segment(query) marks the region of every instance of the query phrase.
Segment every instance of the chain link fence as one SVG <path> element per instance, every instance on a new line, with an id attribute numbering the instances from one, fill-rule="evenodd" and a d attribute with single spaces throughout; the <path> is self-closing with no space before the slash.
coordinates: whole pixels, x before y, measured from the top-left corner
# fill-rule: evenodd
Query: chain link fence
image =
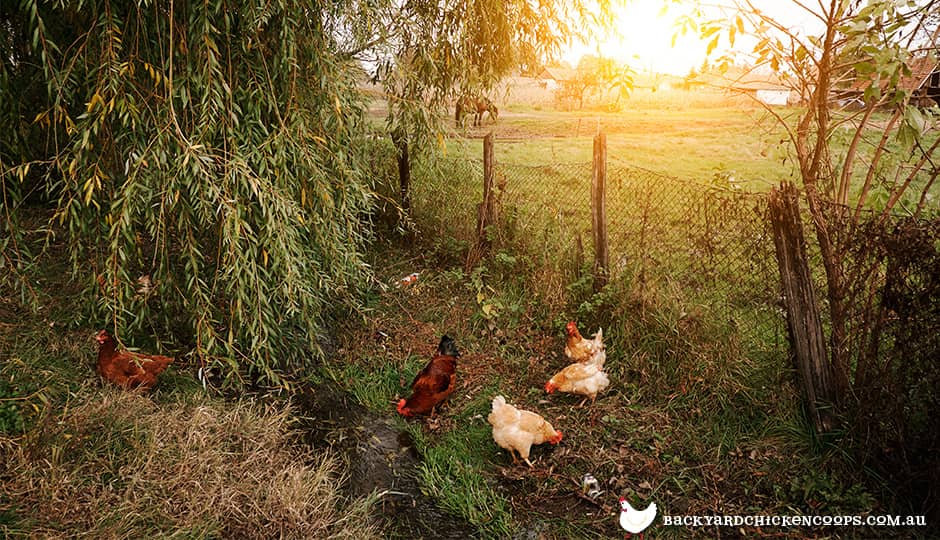
<path id="1" fill-rule="evenodd" d="M 741 336 L 741 344 L 754 351 L 783 351 L 786 330 L 784 313 L 778 301 L 779 287 L 765 194 L 743 192 L 706 183 L 686 181 L 630 166 L 612 156 L 608 165 L 606 198 L 610 279 L 625 281 L 642 290 L 681 292 L 684 301 L 701 307 L 704 314 L 720 314 Z M 497 248 L 508 248 L 526 255 L 539 275 L 532 278 L 533 287 L 542 287 L 543 298 L 561 303 L 559 291 L 588 274 L 593 260 L 591 194 L 592 163 L 558 163 L 523 165 L 500 164 L 497 156 L 495 178 L 499 223 L 487 231 Z M 452 158 L 440 162 L 436 174 L 420 173 L 413 189 L 413 207 L 424 228 L 456 240 L 463 247 L 472 246 L 476 240 L 477 214 L 483 191 L 483 165 L 481 160 Z"/>
<path id="2" fill-rule="evenodd" d="M 940 344 L 940 218 L 911 219 L 874 213 L 853 217 L 850 209 L 833 207 L 824 213 L 836 222 L 830 240 L 844 247 L 839 264 L 844 281 L 846 348 L 853 387 L 859 396 L 845 413 L 847 426 L 860 449 L 856 454 L 911 500 L 937 491 L 940 408 L 940 371 L 936 367 Z M 617 156 L 610 156 L 607 163 L 606 208 L 610 281 L 627 286 L 618 290 L 646 292 L 655 297 L 674 296 L 684 307 L 731 329 L 745 352 L 778 356 L 789 354 L 786 318 L 775 251 L 768 194 L 734 189 L 719 178 L 709 182 L 684 180 L 629 165 Z M 501 164 L 497 143 L 494 188 L 499 220 L 486 231 L 493 248 L 526 256 L 529 262 L 527 280 L 541 297 L 564 308 L 572 283 L 591 279 L 593 262 L 591 193 L 592 163 Z M 478 239 L 477 226 L 483 195 L 483 164 L 481 160 L 452 158 L 436 163 L 436 170 L 420 172 L 414 185 L 414 216 L 422 230 L 451 240 L 470 253 Z M 813 283 L 826 336 L 831 336 L 830 290 L 812 220 L 804 202 L 800 209 Z"/>

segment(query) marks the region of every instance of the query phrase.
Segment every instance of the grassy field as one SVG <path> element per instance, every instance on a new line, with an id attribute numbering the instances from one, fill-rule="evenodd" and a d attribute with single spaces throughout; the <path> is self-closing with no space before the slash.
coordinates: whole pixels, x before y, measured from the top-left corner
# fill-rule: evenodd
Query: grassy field
<path id="1" fill-rule="evenodd" d="M 501 106 L 500 123 L 467 130 L 445 140 L 449 157 L 480 156 L 480 135 L 495 130 L 499 163 L 538 171 L 532 182 L 555 185 L 555 195 L 527 202 L 553 225 L 549 231 L 520 212 L 495 234 L 495 251 L 474 266 L 467 265 L 480 187 L 467 179 L 470 172 L 417 163 L 414 185 L 414 231 L 404 236 L 383 229 L 368 255 L 376 278 L 364 287 L 361 310 L 338 319 L 327 359 L 295 386 L 316 394 L 328 382 L 400 435 L 416 456 L 415 479 L 422 495 L 485 538 L 620 538 L 618 499 L 624 496 L 640 509 L 653 502 L 668 515 L 853 515 L 906 514 L 886 486 L 859 469 L 839 446 L 839 434 L 817 439 L 802 414 L 794 373 L 784 347 L 754 347 L 742 324 L 757 316 L 750 307 L 732 312 L 737 296 L 762 277 L 746 265 L 706 275 L 697 272 L 709 258 L 674 248 L 662 235 L 678 240 L 699 221 L 667 218 L 648 241 L 666 246 L 629 260 L 604 292 L 593 295 L 588 264 L 579 264 L 573 239 L 583 232 L 592 136 L 600 123 L 608 135 L 610 161 L 715 186 L 734 182 L 760 191 L 792 173 L 778 134 L 763 110 L 743 102 L 639 95 L 620 112 L 557 112 L 534 100 Z M 281 395 L 268 397 L 271 404 L 206 396 L 195 378 L 195 361 L 184 358 L 169 370 L 152 397 L 129 396 L 100 385 L 94 371 L 93 324 L 75 320 L 76 288 L 54 250 L 43 278 L 36 282 L 39 311 L 12 295 L 0 296 L 0 479 L 0 531 L 12 538 L 89 536 L 106 538 L 159 537 L 209 538 L 436 537 L 433 521 L 418 531 L 393 527 L 377 532 L 368 506 L 385 493 L 349 499 L 339 488 L 345 471 L 358 470 L 296 436 L 297 425 L 332 426 L 333 418 L 296 418 Z M 574 319 L 585 333 L 604 327 L 611 387 L 592 405 L 578 407 L 578 397 L 544 393 L 544 382 L 565 365 L 563 327 Z M 402 419 L 393 409 L 444 333 L 454 337 L 461 352 L 457 390 L 435 418 Z M 566 434 L 561 444 L 535 447 L 532 468 L 516 463 L 493 442 L 486 416 L 498 393 L 515 405 L 540 413 Z M 812 527 L 755 529 L 667 527 L 658 522 L 647 533 L 655 538 L 778 537 L 821 538 L 928 538 L 931 530 Z M 369 426 L 356 424 L 321 439 L 338 448 L 369 440 Z M 602 492 L 595 500 L 582 496 L 579 483 L 586 472 L 598 478 Z M 411 272 L 421 272 L 416 285 L 397 289 L 392 284 Z M 710 238 L 736 239 L 727 229 L 705 229 Z M 557 173 L 573 162 L 580 173 L 576 181 Z M 642 215 L 642 200 L 615 208 Z M 353 432 L 366 432 L 363 439 L 343 442 Z M 658 192 L 669 193 L 674 184 L 659 182 Z M 736 288 L 715 285 L 737 280 Z M 644 236 L 624 228 L 623 236 Z"/>
<path id="2" fill-rule="evenodd" d="M 625 103 L 621 111 L 611 112 L 603 109 L 575 111 L 557 111 L 548 106 L 509 103 L 501 107 L 498 123 L 492 124 L 486 117 L 482 126 L 468 130 L 470 141 L 458 137 L 449 141 L 448 151 L 453 154 L 477 158 L 482 157 L 482 145 L 477 139 L 491 130 L 497 138 L 496 157 L 499 162 L 508 165 L 539 163 L 591 163 L 592 139 L 599 127 L 607 134 L 609 162 L 650 169 L 671 176 L 700 181 L 709 181 L 717 176 L 732 176 L 748 188 L 764 189 L 792 176 L 793 169 L 781 140 L 786 136 L 765 109 L 742 98 L 731 99 L 720 95 L 708 101 L 699 100 L 684 104 L 682 95 L 671 91 L 674 95 L 651 102 L 639 96 Z M 664 100 L 674 103 L 672 107 L 663 107 Z M 781 111 L 787 116 L 796 111 Z"/>

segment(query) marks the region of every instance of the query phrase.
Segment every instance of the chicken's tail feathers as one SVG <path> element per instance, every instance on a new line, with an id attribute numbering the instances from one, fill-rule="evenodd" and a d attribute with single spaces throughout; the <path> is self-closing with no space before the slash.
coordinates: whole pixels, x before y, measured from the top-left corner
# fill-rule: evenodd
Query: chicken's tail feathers
<path id="1" fill-rule="evenodd" d="M 589 365 L 594 365 L 600 370 L 604 369 L 604 365 L 606 360 L 606 353 L 603 348 L 599 350 L 594 352 L 593 352 L 585 363 Z"/>
<path id="2" fill-rule="evenodd" d="M 169 366 L 175 359 L 171 357 L 153 355 L 147 358 L 145 362 L 143 362 L 144 369 L 154 374 L 159 374 Z"/>
<path id="3" fill-rule="evenodd" d="M 593 341 L 593 346 L 595 349 L 595 351 L 601 351 L 605 350 L 605 346 L 603 342 L 603 329 L 599 328 L 597 332 L 595 333 Z"/>
<path id="4" fill-rule="evenodd" d="M 437 351 L 439 355 L 456 357 L 460 357 L 455 341 L 447 335 L 443 335 L 438 346 Z"/>
<path id="5" fill-rule="evenodd" d="M 492 410 L 494 411 L 506 405 L 506 399 L 501 395 L 497 395 L 492 402 Z"/>

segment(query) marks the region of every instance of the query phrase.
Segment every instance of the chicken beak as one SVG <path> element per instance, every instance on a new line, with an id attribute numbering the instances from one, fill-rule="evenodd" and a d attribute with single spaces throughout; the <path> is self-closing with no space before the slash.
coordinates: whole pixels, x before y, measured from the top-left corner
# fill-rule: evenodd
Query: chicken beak
<path id="1" fill-rule="evenodd" d="M 550 441 L 551 444 L 558 444 L 563 439 L 563 435 L 561 431 L 560 430 L 556 430 L 556 435 Z"/>

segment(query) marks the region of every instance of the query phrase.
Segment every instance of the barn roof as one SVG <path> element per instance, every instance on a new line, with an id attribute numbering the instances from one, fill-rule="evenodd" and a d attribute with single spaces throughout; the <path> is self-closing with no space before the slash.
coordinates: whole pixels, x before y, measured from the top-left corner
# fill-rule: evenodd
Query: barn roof
<path id="1" fill-rule="evenodd" d="M 536 78 L 546 80 L 554 80 L 560 82 L 573 80 L 577 78 L 577 74 L 576 70 L 568 68 L 554 66 L 552 67 L 545 67 Z"/>
<path id="2" fill-rule="evenodd" d="M 911 73 L 910 75 L 902 75 L 899 83 L 899 87 L 910 92 L 913 92 L 923 87 L 930 77 L 932 73 L 937 72 L 940 67 L 940 62 L 936 59 L 929 56 L 923 56 L 911 59 L 908 63 Z M 854 81 L 849 90 L 862 92 L 871 84 L 871 79 L 859 78 Z M 887 81 L 881 81 L 882 89 L 887 85 Z"/>
<path id="3" fill-rule="evenodd" d="M 750 91 L 765 90 L 786 91 L 791 88 L 783 82 L 774 73 L 767 73 L 746 67 L 732 66 L 725 71 L 711 70 L 697 74 L 688 79 L 690 83 L 717 88 L 731 89 L 739 91 Z"/>

